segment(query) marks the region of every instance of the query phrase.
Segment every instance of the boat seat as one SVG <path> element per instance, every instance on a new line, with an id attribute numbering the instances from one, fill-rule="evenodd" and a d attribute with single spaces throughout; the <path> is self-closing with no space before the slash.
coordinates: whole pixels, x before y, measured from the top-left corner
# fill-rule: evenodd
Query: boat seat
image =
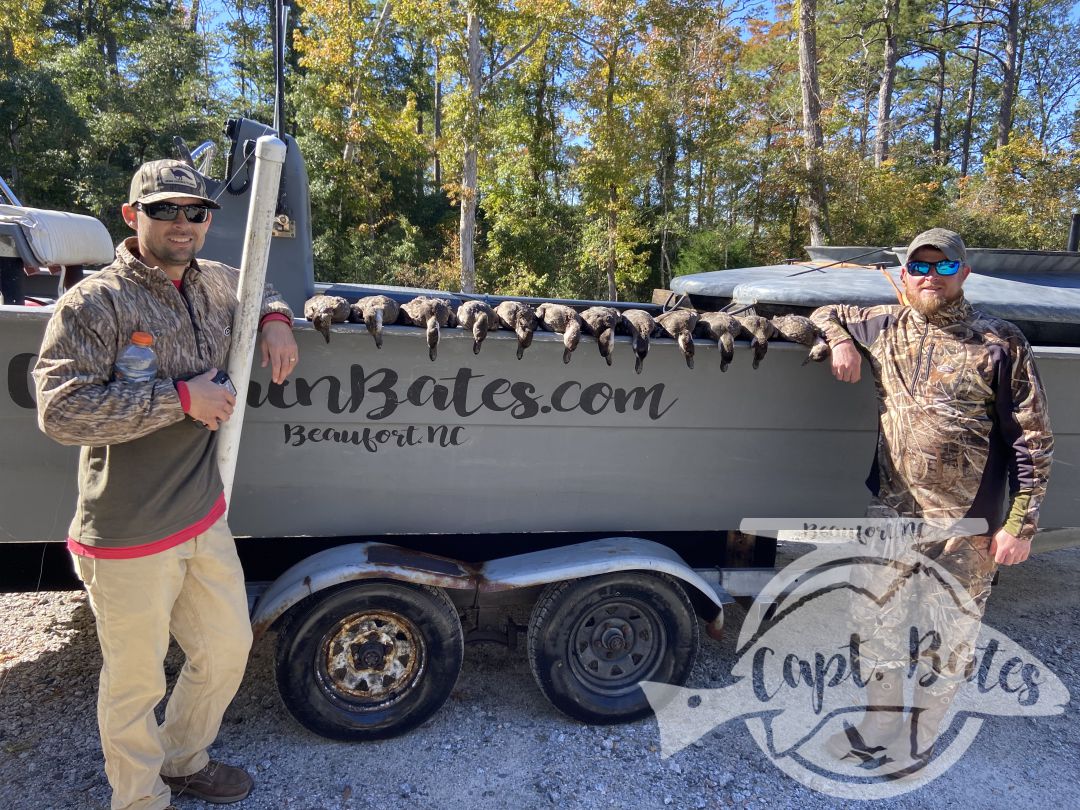
<path id="1" fill-rule="evenodd" d="M 115 252 L 111 237 L 103 224 L 94 217 L 71 213 L 0 204 L 0 254 L 19 258 L 29 273 L 39 268 L 56 268 L 69 266 L 102 265 L 112 262 Z"/>

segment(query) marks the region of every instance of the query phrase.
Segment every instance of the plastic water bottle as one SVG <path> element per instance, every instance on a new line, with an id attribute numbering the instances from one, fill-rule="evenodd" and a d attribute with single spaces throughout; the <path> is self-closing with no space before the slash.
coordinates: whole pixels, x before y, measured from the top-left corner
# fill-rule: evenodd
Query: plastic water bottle
<path id="1" fill-rule="evenodd" d="M 155 379 L 158 371 L 158 359 L 152 347 L 153 343 L 153 336 L 145 332 L 133 332 L 131 338 L 131 342 L 120 354 L 116 361 L 114 369 L 116 379 L 128 382 L 141 382 Z"/>

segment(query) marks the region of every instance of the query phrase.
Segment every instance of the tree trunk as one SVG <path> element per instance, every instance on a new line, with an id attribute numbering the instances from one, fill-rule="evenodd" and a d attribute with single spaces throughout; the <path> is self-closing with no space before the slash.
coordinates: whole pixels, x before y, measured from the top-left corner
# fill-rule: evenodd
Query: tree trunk
<path id="1" fill-rule="evenodd" d="M 616 275 L 617 263 L 618 215 L 618 189 L 614 182 L 610 182 L 608 192 L 607 231 L 608 241 L 605 268 L 607 280 L 609 301 L 617 301 Z M 609 137 L 614 136 L 614 101 L 616 74 L 617 47 L 615 47 L 609 57 L 607 63 L 607 77 L 605 107 L 605 117 L 607 122 Z"/>
<path id="2" fill-rule="evenodd" d="M 755 187 L 755 194 L 751 232 L 749 243 L 749 251 L 752 256 L 756 256 L 757 243 L 764 211 L 764 202 L 763 189 L 765 185 L 769 167 L 767 160 L 771 145 L 773 133 L 772 126 L 772 119 L 768 117 L 764 145 L 759 163 L 758 171 L 759 175 Z"/>
<path id="3" fill-rule="evenodd" d="M 972 131 L 978 76 L 984 20 L 984 7 L 980 6 L 976 13 L 976 29 L 973 54 L 971 76 L 967 93 L 965 119 L 962 136 L 961 177 L 966 177 L 968 173 L 971 147 Z"/>
<path id="4" fill-rule="evenodd" d="M 669 120 L 663 124 L 661 167 L 659 186 L 661 194 L 662 222 L 660 255 L 661 287 L 666 288 L 671 279 L 672 263 L 668 248 L 670 224 L 669 218 L 674 205 L 675 177 L 677 166 L 677 132 L 674 124 Z"/>
<path id="5" fill-rule="evenodd" d="M 806 203 L 809 221 L 811 245 L 820 245 L 828 242 L 829 234 L 826 190 L 821 157 L 823 146 L 823 132 L 820 120 L 821 109 L 817 73 L 816 34 L 816 0 L 801 0 L 799 7 L 799 58 L 807 186 Z"/>
<path id="6" fill-rule="evenodd" d="M 466 12 L 467 22 L 467 43 L 466 106 L 464 122 L 464 147 L 463 174 L 459 197 L 460 213 L 459 236 L 460 243 L 461 291 L 467 293 L 475 293 L 476 281 L 474 248 L 476 221 L 478 166 L 478 139 L 482 60 L 483 56 L 480 41 L 480 19 L 477 11 L 471 8 Z"/>
<path id="7" fill-rule="evenodd" d="M 892 99 L 898 55 L 895 30 L 899 9 L 899 0 L 885 0 L 883 8 L 885 36 L 884 49 L 884 64 L 881 81 L 879 86 L 875 146 L 875 166 L 880 167 L 889 156 Z"/>
<path id="8" fill-rule="evenodd" d="M 945 163 L 946 147 L 943 137 L 944 100 L 946 76 L 946 55 L 944 45 L 937 50 L 937 70 L 933 126 L 932 147 L 936 162 L 939 166 Z"/>
<path id="9" fill-rule="evenodd" d="M 1003 70 L 1001 89 L 1001 98 L 997 126 L 997 148 L 1009 144 L 1013 114 L 1013 106 L 1016 83 L 1016 66 L 1019 17 L 1019 0 L 1009 0 L 1006 30 L 1005 53 L 1005 63 Z"/>
<path id="10" fill-rule="evenodd" d="M 200 7 L 200 0 L 191 0 L 189 15 L 189 29 L 192 33 L 197 31 L 198 20 Z"/>
<path id="11" fill-rule="evenodd" d="M 420 38 L 415 44 L 415 55 L 412 70 L 412 80 L 416 82 L 418 88 L 425 88 L 426 66 L 424 60 L 424 41 Z M 416 117 L 415 132 L 418 137 L 418 141 L 422 141 L 422 137 L 424 133 L 424 116 L 426 105 L 426 90 L 418 89 L 416 103 Z M 417 202 L 424 197 L 424 180 L 426 168 L 426 159 L 421 155 L 417 161 L 414 173 L 414 186 Z"/>
<path id="12" fill-rule="evenodd" d="M 534 188 L 531 193 L 539 196 L 545 170 L 549 164 L 549 133 L 547 127 L 547 106 L 548 84 L 547 59 L 550 48 L 544 51 L 544 60 L 539 69 L 533 102 L 532 119 L 532 142 L 530 146 L 529 157 Z"/>
<path id="13" fill-rule="evenodd" d="M 433 117 L 433 141 L 434 163 L 434 185 L 436 193 L 442 187 L 442 169 L 439 154 L 439 144 L 442 134 L 442 88 L 440 72 L 440 51 L 437 44 L 433 48 L 434 82 Z"/>
<path id="14" fill-rule="evenodd" d="M 869 137 L 869 122 L 872 93 L 872 85 L 871 78 L 868 70 L 867 75 L 866 82 L 863 88 L 859 120 L 859 155 L 860 159 L 867 157 L 867 152 Z"/>

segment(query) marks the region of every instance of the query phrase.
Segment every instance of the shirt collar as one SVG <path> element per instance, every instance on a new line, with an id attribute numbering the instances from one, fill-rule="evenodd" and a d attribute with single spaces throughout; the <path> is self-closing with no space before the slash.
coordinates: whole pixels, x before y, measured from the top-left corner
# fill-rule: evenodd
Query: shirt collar
<path id="1" fill-rule="evenodd" d="M 953 324 L 970 322 L 973 318 L 973 309 L 962 293 L 959 298 L 948 303 L 930 317 L 926 317 L 912 307 L 911 312 L 916 322 L 921 323 L 928 322 L 936 326 L 947 326 Z"/>

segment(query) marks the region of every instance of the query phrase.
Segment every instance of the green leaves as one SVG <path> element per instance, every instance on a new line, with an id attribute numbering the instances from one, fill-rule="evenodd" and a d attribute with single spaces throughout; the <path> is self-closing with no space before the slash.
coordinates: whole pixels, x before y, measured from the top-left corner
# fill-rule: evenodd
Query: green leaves
<path id="1" fill-rule="evenodd" d="M 321 278 L 458 287 L 464 248 L 473 247 L 477 289 L 524 295 L 647 298 L 674 274 L 772 262 L 799 255 L 808 235 L 795 8 L 790 2 L 744 7 L 713 0 L 302 0 L 291 16 L 287 122 L 305 155 L 310 179 L 317 272 Z M 931 224 L 955 227 L 974 245 L 1061 248 L 1071 211 L 1080 207 L 1077 23 L 1072 0 L 1023 0 L 1013 122 L 1009 145 L 996 149 L 1007 28 L 1001 6 L 874 0 L 817 0 L 823 171 L 833 243 L 900 244 Z M 143 160 L 171 155 L 173 134 L 193 144 L 215 137 L 228 114 L 271 117 L 270 20 L 264 0 L 229 0 L 202 8 L 195 31 L 185 5 L 150 0 L 0 0 L 0 171 L 28 203 L 84 210 L 104 218 L 117 238 L 127 233 L 117 215 L 131 172 Z M 896 73 L 889 109 L 879 112 L 889 32 L 895 41 Z M 476 203 L 473 236 L 461 244 L 461 200 Z M 467 14 L 478 15 L 475 72 L 470 76 Z M 882 125 L 889 133 L 888 157 L 875 167 L 875 140 Z"/>

